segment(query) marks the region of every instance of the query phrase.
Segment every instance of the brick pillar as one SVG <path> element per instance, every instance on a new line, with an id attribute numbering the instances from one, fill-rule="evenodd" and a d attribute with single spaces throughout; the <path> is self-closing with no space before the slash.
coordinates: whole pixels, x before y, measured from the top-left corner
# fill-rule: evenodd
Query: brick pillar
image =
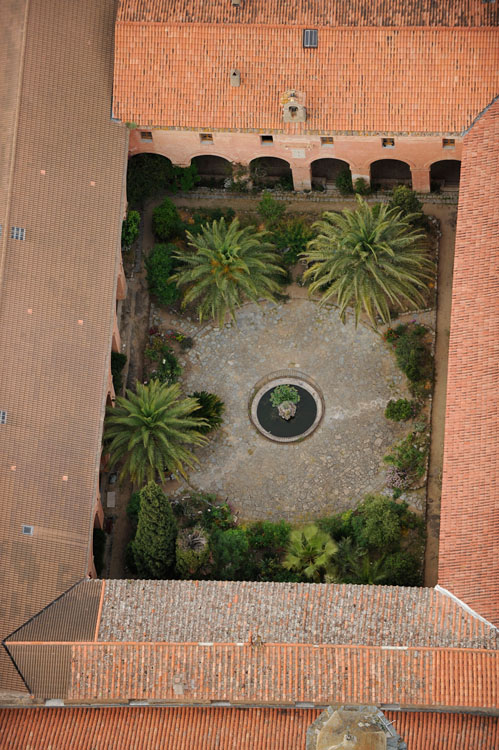
<path id="1" fill-rule="evenodd" d="M 430 169 L 421 169 L 411 168 L 412 185 L 412 189 L 417 192 L 423 192 L 427 193 L 430 192 Z"/>
<path id="2" fill-rule="evenodd" d="M 311 190 L 311 168 L 309 165 L 301 164 L 291 164 L 292 169 L 293 185 L 295 191 Z"/>

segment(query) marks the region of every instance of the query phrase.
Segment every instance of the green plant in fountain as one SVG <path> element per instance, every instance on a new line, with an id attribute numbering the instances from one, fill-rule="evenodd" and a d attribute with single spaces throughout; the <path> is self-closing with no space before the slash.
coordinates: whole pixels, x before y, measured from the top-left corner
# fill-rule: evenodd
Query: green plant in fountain
<path id="1" fill-rule="evenodd" d="M 222 326 L 228 313 L 235 320 L 235 311 L 246 300 L 257 302 L 263 298 L 275 302 L 281 290 L 277 278 L 285 273 L 271 243 L 267 241 L 267 232 L 256 232 L 255 227 L 240 228 L 238 220 L 234 219 L 228 226 L 223 218 L 203 227 L 201 234 L 196 235 L 186 232 L 190 251 L 178 251 L 177 256 L 183 265 L 173 278 L 183 290 L 183 306 L 196 302 L 200 321 L 212 317 Z"/>
<path id="2" fill-rule="evenodd" d="M 410 223 L 412 215 L 404 215 L 399 211 L 388 209 L 386 205 L 377 204 L 370 206 L 361 197 L 357 195 L 357 208 L 339 213 L 325 212 L 322 219 L 312 225 L 318 235 L 308 243 L 307 251 L 302 255 L 310 266 L 304 274 L 304 280 L 311 280 L 309 294 L 321 294 L 321 303 L 336 302 L 343 322 L 346 318 L 347 307 L 353 307 L 356 325 L 363 310 L 371 322 L 376 327 L 378 316 L 385 324 L 390 321 L 390 307 L 398 307 L 424 305 L 427 283 L 432 277 L 434 268 L 424 244 L 424 232 L 413 228 Z"/>
<path id="3" fill-rule="evenodd" d="M 126 397 L 117 397 L 115 407 L 108 407 L 104 437 L 105 450 L 110 454 L 109 463 L 112 468 L 120 461 L 124 461 L 120 474 L 120 480 L 128 476 L 135 485 L 142 485 L 148 481 L 154 481 L 158 475 L 164 481 L 168 472 L 185 475 L 184 466 L 193 467 L 195 458 L 187 446 L 204 444 L 207 439 L 198 430 L 206 426 L 206 421 L 196 416 L 194 412 L 199 408 L 198 400 L 191 398 L 182 398 L 179 384 L 167 385 L 153 379 L 149 384 L 137 384 L 136 393 L 126 390 Z"/>
<path id="4" fill-rule="evenodd" d="M 281 404 L 286 402 L 290 402 L 294 404 L 298 403 L 300 400 L 299 394 L 296 388 L 288 384 L 284 384 L 275 387 L 270 395 L 270 399 L 272 406 L 277 407 Z"/>
<path id="5" fill-rule="evenodd" d="M 337 550 L 337 545 L 326 532 L 321 531 L 316 524 L 311 524 L 303 528 L 291 532 L 286 555 L 282 564 L 285 569 L 296 572 L 305 578 L 319 583 L 331 567 L 332 560 Z"/>

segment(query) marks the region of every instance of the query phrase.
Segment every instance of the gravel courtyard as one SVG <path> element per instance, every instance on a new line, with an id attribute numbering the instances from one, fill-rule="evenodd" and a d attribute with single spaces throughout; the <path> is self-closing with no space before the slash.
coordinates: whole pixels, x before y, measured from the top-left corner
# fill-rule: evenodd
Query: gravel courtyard
<path id="1" fill-rule="evenodd" d="M 239 518 L 249 520 L 263 519 L 299 521 L 353 507 L 364 493 L 383 488 L 385 470 L 381 459 L 394 441 L 404 433 L 404 427 L 384 419 L 384 409 L 389 399 L 407 396 L 403 377 L 379 335 L 361 325 L 356 330 L 352 322 L 342 325 L 335 310 L 320 309 L 313 301 L 294 299 L 282 305 L 246 306 L 239 311 L 236 326 L 218 329 L 209 324 L 196 336 L 194 348 L 186 355 L 186 392 L 203 389 L 216 393 L 225 401 L 224 425 L 207 447 L 197 452 L 200 467 L 190 473 L 189 482 L 196 490 L 216 493 L 234 504 Z M 319 428 L 304 441 L 288 444 L 273 443 L 257 432 L 248 417 L 248 404 L 258 380 L 274 372 L 297 369 L 315 380 L 324 397 L 325 413 Z"/>

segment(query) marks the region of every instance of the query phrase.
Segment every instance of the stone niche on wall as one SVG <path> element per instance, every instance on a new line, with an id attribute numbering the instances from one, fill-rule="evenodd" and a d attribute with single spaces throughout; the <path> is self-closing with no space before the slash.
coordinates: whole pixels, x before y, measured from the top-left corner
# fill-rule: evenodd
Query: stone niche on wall
<path id="1" fill-rule="evenodd" d="M 283 98 L 283 119 L 285 123 L 304 122 L 306 121 L 306 108 L 304 104 L 304 95 L 300 92 L 293 90 L 291 90 L 286 92 Z"/>

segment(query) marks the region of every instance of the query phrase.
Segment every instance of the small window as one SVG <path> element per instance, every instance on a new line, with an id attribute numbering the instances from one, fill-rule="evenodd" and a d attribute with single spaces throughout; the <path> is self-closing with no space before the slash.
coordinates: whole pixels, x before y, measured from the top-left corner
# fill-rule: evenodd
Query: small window
<path id="1" fill-rule="evenodd" d="M 141 131 L 141 140 L 146 141 L 152 141 L 153 139 L 152 132 L 150 131 Z"/>
<path id="2" fill-rule="evenodd" d="M 320 142 L 321 140 L 321 146 L 323 147 L 332 146 L 334 143 L 334 138 L 332 137 L 321 137 Z"/>
<path id="3" fill-rule="evenodd" d="M 382 147 L 385 148 L 394 148 L 395 144 L 395 142 L 393 138 L 383 138 L 382 141 Z"/>
<path id="4" fill-rule="evenodd" d="M 24 240 L 25 238 L 25 229 L 26 228 L 13 226 L 11 229 L 10 238 L 13 239 L 20 240 Z"/>
<path id="5" fill-rule="evenodd" d="M 23 525 L 22 527 L 22 531 L 23 535 L 27 535 L 32 536 L 34 531 L 34 527 L 31 525 Z"/>
<path id="6" fill-rule="evenodd" d="M 5 425 L 7 422 L 7 411 L 3 410 L 0 410 L 0 425 Z"/>
<path id="7" fill-rule="evenodd" d="M 445 138 L 442 141 L 442 145 L 444 149 L 454 149 L 455 147 L 455 139 Z"/>
<path id="8" fill-rule="evenodd" d="M 318 48 L 318 30 L 314 29 L 304 29 L 303 32 L 303 48 Z"/>
<path id="9" fill-rule="evenodd" d="M 213 135 L 210 133 L 202 133 L 201 132 L 200 137 L 201 142 L 213 142 Z"/>
<path id="10" fill-rule="evenodd" d="M 260 137 L 261 143 L 262 145 L 266 145 L 274 143 L 273 142 L 273 136 L 271 135 L 263 135 Z"/>

